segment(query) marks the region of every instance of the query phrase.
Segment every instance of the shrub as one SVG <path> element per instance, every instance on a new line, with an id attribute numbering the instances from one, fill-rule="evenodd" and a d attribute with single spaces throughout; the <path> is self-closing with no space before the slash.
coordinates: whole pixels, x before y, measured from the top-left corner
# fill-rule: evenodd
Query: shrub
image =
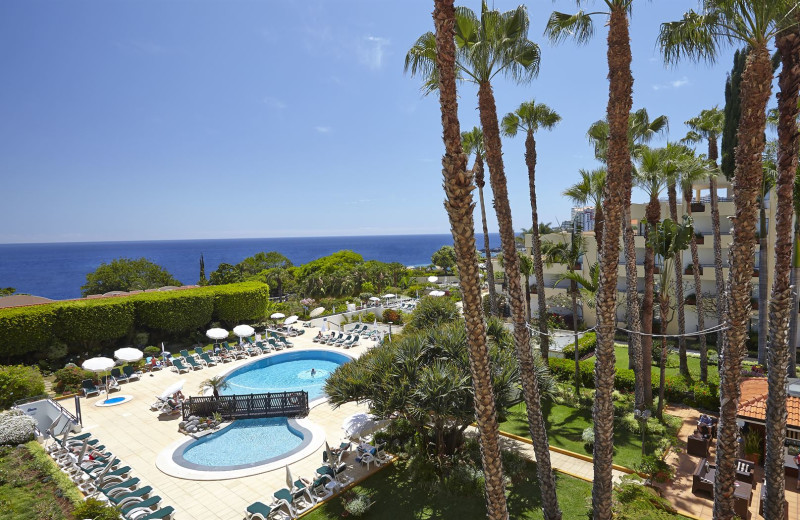
<path id="1" fill-rule="evenodd" d="M 154 346 L 148 346 L 143 350 L 144 356 L 149 357 L 156 356 L 160 355 L 161 351 L 160 347 Z"/>
<path id="2" fill-rule="evenodd" d="M 79 520 L 89 518 L 95 520 L 117 520 L 121 518 L 119 511 L 115 508 L 107 505 L 107 502 L 103 502 L 92 498 L 87 498 L 86 501 L 78 505 L 73 512 L 74 519 Z"/>
<path id="3" fill-rule="evenodd" d="M 593 448 L 595 440 L 594 430 L 593 427 L 586 427 L 582 433 L 581 438 L 584 444 L 588 451 L 593 451 Z"/>
<path id="4" fill-rule="evenodd" d="M 376 320 L 376 316 L 374 312 L 368 312 L 362 315 L 362 319 L 364 323 L 371 323 L 375 321 Z"/>
<path id="5" fill-rule="evenodd" d="M 398 325 L 403 325 L 403 313 L 394 309 L 387 309 L 383 311 L 382 322 L 386 323 L 391 322 Z"/>
<path id="6" fill-rule="evenodd" d="M 350 515 L 358 517 L 363 515 L 371 508 L 374 503 L 370 501 L 369 497 L 366 494 L 353 491 L 354 492 L 343 497 L 343 504 L 344 508 Z"/>
<path id="7" fill-rule="evenodd" d="M 410 329 L 417 330 L 421 330 L 453 322 L 459 319 L 459 312 L 457 307 L 453 301 L 447 298 L 441 297 L 428 297 L 422 297 L 412 313 L 408 323 Z"/>
<path id="8" fill-rule="evenodd" d="M 485 479 L 482 471 L 471 464 L 460 464 L 453 467 L 443 480 L 443 487 L 449 494 L 461 496 L 468 496 L 479 497 L 483 494 Z"/>
<path id="9" fill-rule="evenodd" d="M 132 330 L 134 322 L 134 302 L 128 298 L 109 298 L 103 299 L 65 302 L 60 305 L 57 313 L 56 328 L 58 337 L 69 345 L 75 345 L 88 346 L 99 341 L 116 339 L 125 336 Z"/>
<path id="10" fill-rule="evenodd" d="M 57 303 L 44 305 L 2 309 L 0 311 L 0 354 L 5 357 L 16 356 L 22 356 L 45 348 L 53 342 L 54 338 L 53 333 L 55 329 Z"/>
<path id="11" fill-rule="evenodd" d="M 629 412 L 622 416 L 617 419 L 618 426 L 623 430 L 631 433 L 636 434 L 640 433 L 640 427 L 639 420 L 635 416 L 633 412 Z"/>
<path id="12" fill-rule="evenodd" d="M 175 291 L 146 293 L 135 297 L 137 324 L 148 328 L 175 333 L 186 332 L 203 326 L 211 321 L 214 309 L 214 290 L 221 287 Z"/>
<path id="13" fill-rule="evenodd" d="M 257 320 L 264 318 L 269 307 L 269 286 L 259 282 L 248 282 L 239 284 L 221 286 L 214 288 L 215 299 L 214 306 L 214 317 L 225 322 L 236 322 Z"/>
<path id="14" fill-rule="evenodd" d="M 81 382 L 86 379 L 94 379 L 94 374 L 75 365 L 71 364 L 55 372 L 54 377 L 54 390 L 58 393 L 62 394 L 79 392 L 81 388 Z"/>
<path id="15" fill-rule="evenodd" d="M 22 411 L 14 409 L 0 412 L 0 445 L 18 445 L 33 440 L 36 423 L 32 417 L 25 415 Z"/>
<path id="16" fill-rule="evenodd" d="M 9 408 L 15 401 L 35 396 L 41 395 L 45 393 L 45 387 L 43 379 L 38 367 L 32 367 L 20 365 L 14 366 L 0 366 L 0 409 Z"/>
<path id="17" fill-rule="evenodd" d="M 597 340 L 595 332 L 589 332 L 578 340 L 578 346 L 579 356 L 582 358 L 595 350 Z M 570 359 L 574 359 L 574 343 L 570 343 L 564 347 L 562 351 L 565 358 Z"/>

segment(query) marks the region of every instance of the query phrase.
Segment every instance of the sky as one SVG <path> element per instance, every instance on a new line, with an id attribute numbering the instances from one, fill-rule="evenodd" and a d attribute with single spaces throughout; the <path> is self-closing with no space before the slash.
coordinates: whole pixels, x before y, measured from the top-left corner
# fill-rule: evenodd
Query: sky
<path id="1" fill-rule="evenodd" d="M 448 233 L 449 223 L 443 206 L 441 122 L 437 95 L 422 96 L 419 78 L 404 73 L 404 56 L 419 36 L 432 29 L 431 0 L 179 1 L 175 0 L 59 1 L 11 0 L 0 2 L 0 191 L 0 243 Z M 569 218 L 571 203 L 559 194 L 578 179 L 578 169 L 598 167 L 585 134 L 589 125 L 605 116 L 608 94 L 605 17 L 596 18 L 594 40 L 581 47 L 570 41 L 553 46 L 542 35 L 551 11 L 575 12 L 573 0 L 533 0 L 526 3 L 531 20 L 529 38 L 541 47 L 540 74 L 524 86 L 498 75 L 493 83 L 499 117 L 532 99 L 550 106 L 564 118 L 554 130 L 538 133 L 537 185 L 540 221 L 556 223 Z M 636 1 L 631 22 L 635 109 L 645 107 L 651 116 L 668 115 L 670 122 L 669 140 L 678 140 L 687 132 L 683 122 L 708 107 L 724 105 L 724 84 L 734 50 L 725 47 L 714 64 L 685 62 L 665 67 L 655 42 L 660 23 L 679 19 L 684 11 L 697 6 L 697 0 Z M 523 136 L 502 141 L 514 228 L 530 227 L 531 216 Z M 459 86 L 459 109 L 462 131 L 478 124 L 476 87 L 466 82 Z M 497 9 L 510 10 L 520 2 L 496 1 Z M 490 203 L 489 232 L 498 230 Z M 459 2 L 479 11 L 480 1 Z"/>

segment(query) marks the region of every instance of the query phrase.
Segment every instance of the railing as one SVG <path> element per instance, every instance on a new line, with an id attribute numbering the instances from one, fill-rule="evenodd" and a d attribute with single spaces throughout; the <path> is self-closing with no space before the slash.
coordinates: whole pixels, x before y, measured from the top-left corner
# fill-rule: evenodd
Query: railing
<path id="1" fill-rule="evenodd" d="M 220 414 L 224 420 L 250 418 L 261 418 L 295 416 L 305 416 L 309 413 L 308 394 L 305 390 L 296 392 L 281 392 L 261 394 L 242 394 L 221 396 L 217 397 L 211 396 L 190 397 L 183 404 L 182 411 L 184 420 L 193 415 L 204 417 L 209 417 L 216 413 Z"/>

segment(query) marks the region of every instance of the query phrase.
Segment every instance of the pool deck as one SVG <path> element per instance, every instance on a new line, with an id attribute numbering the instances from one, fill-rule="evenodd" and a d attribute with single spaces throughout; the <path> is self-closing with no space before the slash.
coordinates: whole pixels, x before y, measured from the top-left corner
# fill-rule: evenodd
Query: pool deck
<path id="1" fill-rule="evenodd" d="M 105 399 L 105 395 L 82 400 L 83 431 L 90 432 L 125 464 L 130 466 L 143 485 L 150 485 L 162 499 L 162 506 L 173 505 L 177 520 L 242 519 L 247 506 L 255 501 L 270 502 L 273 492 L 286 486 L 284 467 L 252 476 L 224 480 L 206 481 L 188 480 L 167 475 L 156 467 L 156 459 L 168 446 L 190 438 L 178 432 L 179 415 L 161 416 L 149 409 L 155 399 L 167 386 L 181 379 L 185 380 L 183 394 L 188 395 L 200 395 L 200 385 L 202 381 L 263 357 L 259 356 L 226 363 L 179 375 L 167 369 L 142 376 L 141 380 L 122 384 L 119 394 L 132 395 L 134 400 L 117 406 L 105 407 L 93 406 L 96 401 Z M 332 447 L 338 446 L 343 437 L 342 422 L 350 414 L 367 411 L 366 405 L 347 404 L 335 410 L 325 402 L 313 408 L 307 418 L 321 428 Z M 311 341 L 319 329 L 309 327 L 304 335 L 290 339 L 296 346 L 284 352 L 321 348 L 358 357 L 374 344 L 369 339 L 361 345 L 347 350 L 333 347 L 321 347 Z M 324 444 L 306 457 L 290 465 L 293 476 L 311 478 L 322 463 Z M 355 464 L 350 472 L 357 480 L 368 471 Z M 353 464 L 353 453 L 344 458 L 349 464 Z M 68 409 L 73 408 L 68 401 L 64 403 Z"/>

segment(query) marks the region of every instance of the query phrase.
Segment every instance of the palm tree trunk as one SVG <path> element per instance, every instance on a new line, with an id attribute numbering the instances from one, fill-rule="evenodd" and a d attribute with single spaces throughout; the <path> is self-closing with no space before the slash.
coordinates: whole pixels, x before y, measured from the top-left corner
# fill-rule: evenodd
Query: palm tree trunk
<path id="1" fill-rule="evenodd" d="M 525 295 L 526 305 L 525 309 L 526 313 L 526 322 L 530 324 L 531 318 L 531 314 L 530 303 L 531 299 L 530 282 L 530 277 L 526 275 L 525 278 L 526 282 L 525 289 Z M 545 337 L 547 336 L 540 336 L 540 339 Z"/>
<path id="2" fill-rule="evenodd" d="M 484 471 L 488 519 L 506 520 L 508 515 L 498 430 L 497 413 L 493 393 L 485 322 L 482 313 L 480 282 L 474 235 L 472 176 L 466 172 L 467 158 L 462 151 L 456 89 L 454 28 L 455 20 L 455 11 L 452 0 L 435 0 L 433 16 L 436 33 L 436 65 L 440 75 L 439 87 L 443 134 L 446 150 L 442 160 L 446 199 L 445 206 L 449 217 L 459 271 L 473 388 L 476 420 L 481 447 L 481 457 Z"/>
<path id="3" fill-rule="evenodd" d="M 504 260 L 504 266 L 514 328 L 514 343 L 520 367 L 520 372 L 530 431 L 535 453 L 545 518 L 549 520 L 560 520 L 561 513 L 556 494 L 555 481 L 550 461 L 549 447 L 541 407 L 540 392 L 535 374 L 533 353 L 531 347 L 529 330 L 526 321 L 524 296 L 522 291 L 519 258 L 516 251 L 516 245 L 502 156 L 502 148 L 495 100 L 490 83 L 481 83 L 478 90 L 480 119 L 484 134 L 484 143 L 491 185 L 495 200 L 495 209 L 499 226 Z"/>
<path id="4" fill-rule="evenodd" d="M 633 331 L 629 335 L 629 368 L 634 369 L 635 389 L 635 409 L 644 410 L 645 397 L 643 376 L 641 322 L 638 286 L 638 277 L 636 261 L 635 238 L 631 221 L 630 205 L 632 184 L 629 179 L 625 190 L 627 194 L 623 200 L 624 208 L 624 242 L 626 261 L 627 322 L 629 330 Z"/>
<path id="5" fill-rule="evenodd" d="M 675 291 L 678 321 L 679 367 L 680 374 L 684 376 L 689 376 L 686 348 L 685 328 L 685 306 L 683 284 L 683 265 L 681 252 L 676 252 L 674 257 L 675 273 Z M 675 181 L 669 183 L 668 189 L 669 209 L 672 221 L 678 223 L 677 206 L 677 191 Z"/>
<path id="6" fill-rule="evenodd" d="M 788 353 L 788 340 L 787 331 L 790 312 L 797 313 L 791 306 L 792 299 L 789 273 L 792 261 L 793 240 L 793 190 L 798 163 L 799 144 L 797 119 L 798 113 L 798 90 L 800 86 L 800 27 L 796 26 L 793 30 L 778 37 L 777 46 L 782 58 L 782 71 L 779 77 L 778 107 L 779 111 L 778 150 L 777 209 L 775 227 L 776 233 L 774 278 L 770 311 L 768 362 L 768 393 L 766 423 L 766 449 L 765 470 L 767 495 L 764 507 L 765 519 L 770 520 L 782 520 L 784 516 L 785 485 L 783 448 L 786 431 L 787 412 L 786 403 L 787 393 L 785 383 L 787 377 Z"/>
<path id="7" fill-rule="evenodd" d="M 767 360 L 767 336 L 769 328 L 768 308 L 769 298 L 768 275 L 768 248 L 769 250 L 765 201 L 766 193 L 761 192 L 759 206 L 760 206 L 759 215 L 759 273 L 758 277 L 759 281 L 759 298 L 758 315 L 759 319 L 758 330 L 758 363 L 763 366 L 766 366 Z"/>
<path id="8" fill-rule="evenodd" d="M 665 386 L 666 364 L 668 350 L 667 347 L 667 337 L 666 339 L 668 321 L 667 317 L 669 310 L 669 297 L 666 283 L 661 286 L 660 303 L 660 307 L 661 321 L 660 325 L 661 341 L 661 353 L 659 365 L 659 400 L 656 414 L 659 419 L 663 419 L 663 413 L 665 397 Z M 667 259 L 665 257 L 662 268 L 666 270 Z M 667 276 L 662 276 L 662 279 L 667 282 Z"/>
<path id="9" fill-rule="evenodd" d="M 741 394 L 741 364 L 744 357 L 747 329 L 751 308 L 750 298 L 756 239 L 756 223 L 758 216 L 758 197 L 763 179 L 762 156 L 765 143 L 766 107 L 771 91 L 772 68 L 769 53 L 765 45 L 761 44 L 750 49 L 741 81 L 741 117 L 738 130 L 739 140 L 736 150 L 736 161 L 734 199 L 736 209 L 733 221 L 733 241 L 731 247 L 731 264 L 729 276 L 730 297 L 727 314 L 730 320 L 726 343 L 720 359 L 720 414 L 716 455 L 717 469 L 714 491 L 714 518 L 718 520 L 729 520 L 734 516 L 735 466 L 738 445 L 736 418 L 737 408 Z"/>
<path id="10" fill-rule="evenodd" d="M 642 379 L 645 407 L 651 407 L 653 403 L 652 388 L 652 363 L 654 304 L 654 285 L 655 255 L 652 247 L 646 247 L 644 261 L 645 283 L 642 307 L 642 340 L 641 344 L 642 356 Z M 648 229 L 657 225 L 660 219 L 660 204 L 655 192 L 651 197 L 645 212 Z"/>
<path id="11" fill-rule="evenodd" d="M 528 170 L 529 186 L 532 215 L 532 252 L 534 271 L 537 287 L 537 293 L 539 330 L 543 333 L 539 335 L 542 359 L 547 362 L 549 355 L 549 340 L 547 322 L 547 310 L 543 269 L 541 254 L 541 245 L 539 233 L 539 228 L 536 191 L 535 186 L 536 148 L 533 132 L 528 130 L 525 145 L 526 149 L 525 157 Z M 528 309 L 530 309 L 530 301 L 528 301 Z M 573 322 L 578 318 L 574 315 Z"/>
<path id="12" fill-rule="evenodd" d="M 792 299 L 790 317 L 788 357 L 788 377 L 797 377 L 796 365 L 797 351 L 798 310 L 798 282 L 800 279 L 800 228 L 800 222 L 796 222 L 794 229 L 794 248 L 790 284 L 794 288 L 792 292 Z"/>
<path id="13" fill-rule="evenodd" d="M 602 249 L 603 234 L 604 224 L 605 219 L 603 210 L 601 205 L 597 205 L 595 208 L 595 221 L 594 228 L 595 238 L 598 254 Z"/>
<path id="14" fill-rule="evenodd" d="M 487 224 L 483 190 L 482 183 L 478 188 L 479 199 L 482 219 L 482 226 L 484 241 L 484 248 L 486 271 L 488 286 L 490 306 L 490 315 L 495 316 L 499 316 L 497 305 L 496 290 L 494 280 L 494 274 L 492 262 L 490 243 Z M 480 153 L 476 159 L 475 169 L 480 168 L 482 177 L 483 165 L 483 161 Z"/>
<path id="15" fill-rule="evenodd" d="M 616 325 L 617 274 L 618 270 L 619 246 L 623 205 L 622 198 L 627 195 L 624 190 L 631 175 L 632 169 L 628 139 L 629 116 L 632 105 L 632 91 L 633 79 L 630 68 L 631 61 L 630 38 L 626 8 L 614 7 L 611 12 L 609 25 L 607 57 L 609 68 L 609 98 L 607 112 L 609 127 L 608 173 L 605 189 L 603 235 L 601 245 L 599 285 L 597 297 L 597 337 L 595 375 L 595 399 L 593 407 L 593 415 L 595 442 L 593 464 L 594 473 L 592 493 L 592 507 L 594 520 L 612 520 L 613 417 L 614 413 L 612 398 L 615 368 L 614 336 Z"/>
<path id="16" fill-rule="evenodd" d="M 728 297 L 726 291 L 726 286 L 723 271 L 720 220 L 717 191 L 716 176 L 709 176 L 710 198 L 713 241 L 714 247 L 714 257 L 716 304 L 716 308 L 718 324 L 722 325 L 725 321 L 727 314 L 727 303 Z M 727 339 L 727 335 L 723 329 L 717 334 L 717 352 L 720 353 L 724 351 L 724 346 Z M 709 140 L 709 155 L 710 159 L 712 149 L 714 153 L 714 164 L 716 164 L 716 141 L 712 136 Z"/>
<path id="17" fill-rule="evenodd" d="M 581 381 L 580 374 L 580 362 L 579 343 L 577 319 L 577 297 L 578 291 L 577 284 L 572 280 L 571 285 L 573 321 L 574 344 L 575 352 L 574 351 L 575 371 L 574 375 L 575 381 L 575 386 L 576 398 L 580 399 L 580 385 Z"/>
<path id="18" fill-rule="evenodd" d="M 697 328 L 701 331 L 705 329 L 703 307 L 702 284 L 700 273 L 699 257 L 696 236 L 693 234 L 691 238 L 690 246 L 692 261 L 693 273 L 695 292 L 695 305 L 697 320 Z M 708 377 L 708 366 L 707 345 L 705 333 L 698 336 L 700 355 L 700 380 L 706 384 Z M 691 186 L 684 193 L 684 199 L 688 215 L 692 216 L 691 206 L 692 194 Z"/>

